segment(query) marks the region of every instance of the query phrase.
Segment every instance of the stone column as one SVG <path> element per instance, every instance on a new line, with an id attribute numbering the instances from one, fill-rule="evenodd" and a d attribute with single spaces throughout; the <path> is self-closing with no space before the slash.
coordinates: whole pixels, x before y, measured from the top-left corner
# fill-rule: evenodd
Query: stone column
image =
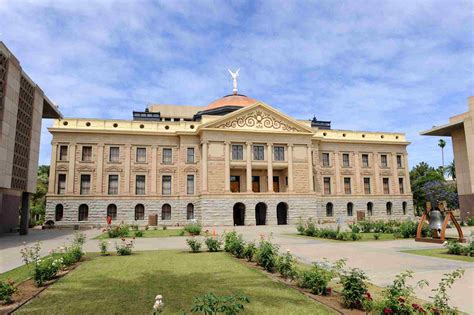
<path id="1" fill-rule="evenodd" d="M 224 173 L 224 181 L 225 185 L 224 188 L 225 192 L 230 192 L 230 144 L 229 140 L 224 142 L 225 146 L 225 150 L 224 155 L 225 160 Z"/>
<path id="2" fill-rule="evenodd" d="M 52 143 L 52 150 L 51 157 L 50 170 L 48 188 L 48 193 L 51 194 L 55 193 L 56 177 L 56 168 L 57 152 L 58 144 L 56 143 Z"/>
<path id="3" fill-rule="evenodd" d="M 151 174 L 150 178 L 151 182 L 151 189 L 150 193 L 154 196 L 157 192 L 157 147 L 156 145 L 152 145 L 151 150 L 152 161 L 151 162 Z"/>
<path id="4" fill-rule="evenodd" d="M 314 192 L 314 188 L 313 169 L 312 152 L 312 148 L 311 144 L 308 144 L 307 148 L 307 152 L 308 170 L 308 176 L 309 192 Z"/>
<path id="5" fill-rule="evenodd" d="M 354 158 L 355 178 L 355 187 L 354 192 L 357 194 L 361 194 L 364 192 L 363 189 L 363 179 L 362 181 L 361 176 L 360 157 L 359 152 L 355 152 L 354 154 Z"/>
<path id="6" fill-rule="evenodd" d="M 102 144 L 98 144 L 97 147 L 97 166 L 96 170 L 97 174 L 96 181 L 96 194 L 101 195 L 103 192 L 103 165 L 104 149 L 104 145 Z"/>
<path id="7" fill-rule="evenodd" d="M 383 188 L 381 189 L 382 184 L 381 182 L 380 175 L 379 156 L 377 153 L 374 153 L 373 157 L 374 175 L 374 181 L 375 181 L 373 189 L 375 194 L 381 194 Z"/>
<path id="8" fill-rule="evenodd" d="M 404 165 L 403 165 L 405 173 L 405 177 L 404 181 L 405 187 L 405 194 L 410 194 L 411 192 L 411 187 L 409 171 L 408 158 L 408 154 L 404 154 L 403 159 L 403 161 Z"/>
<path id="9" fill-rule="evenodd" d="M 397 154 L 396 153 L 392 153 L 392 165 L 391 169 L 392 169 L 393 186 L 391 190 L 391 192 L 398 194 L 400 194 L 398 178 L 398 174 L 397 157 L 396 159 Z"/>
<path id="10" fill-rule="evenodd" d="M 288 144 L 288 190 L 289 192 L 293 192 L 294 191 L 293 178 L 293 144 Z"/>
<path id="11" fill-rule="evenodd" d="M 207 192 L 208 190 L 208 142 L 203 140 L 202 145 L 202 192 Z"/>
<path id="12" fill-rule="evenodd" d="M 71 143 L 68 148 L 69 164 L 67 178 L 67 188 L 66 190 L 68 194 L 74 194 L 74 190 L 75 172 L 76 149 L 76 145 L 75 143 Z"/>
<path id="13" fill-rule="evenodd" d="M 334 157 L 335 177 L 335 194 L 343 194 L 342 187 L 342 180 L 340 174 L 340 168 L 339 153 L 340 152 L 336 151 L 334 153 Z"/>
<path id="14" fill-rule="evenodd" d="M 246 191 L 248 192 L 252 192 L 252 162 L 251 158 L 252 154 L 252 143 L 247 141 L 246 146 Z"/>
<path id="15" fill-rule="evenodd" d="M 132 149 L 130 144 L 126 144 L 125 147 L 125 156 L 124 175 L 124 188 L 123 190 L 125 194 L 130 194 L 130 178 L 131 158 L 131 149 Z"/>
<path id="16" fill-rule="evenodd" d="M 274 192 L 273 187 L 273 145 L 272 143 L 268 143 L 267 146 L 267 175 L 268 187 L 267 191 L 270 192 Z"/>

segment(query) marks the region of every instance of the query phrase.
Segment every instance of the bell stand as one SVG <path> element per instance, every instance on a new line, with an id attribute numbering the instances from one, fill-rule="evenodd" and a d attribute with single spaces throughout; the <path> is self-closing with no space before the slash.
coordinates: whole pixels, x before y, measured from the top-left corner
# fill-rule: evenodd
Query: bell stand
<path id="1" fill-rule="evenodd" d="M 418 225 L 415 241 L 419 242 L 442 243 L 446 242 L 445 235 L 446 229 L 450 219 L 456 227 L 458 234 L 458 240 L 461 244 L 467 242 L 463 235 L 463 232 L 453 213 L 449 210 L 445 211 L 446 215 L 444 219 L 440 234 L 439 239 L 436 231 L 436 236 L 431 238 L 427 237 L 422 237 L 421 232 L 422 234 L 422 227 L 424 223 L 427 219 L 428 213 L 430 211 L 431 205 L 427 203 L 427 208 L 424 212 L 422 216 Z"/>

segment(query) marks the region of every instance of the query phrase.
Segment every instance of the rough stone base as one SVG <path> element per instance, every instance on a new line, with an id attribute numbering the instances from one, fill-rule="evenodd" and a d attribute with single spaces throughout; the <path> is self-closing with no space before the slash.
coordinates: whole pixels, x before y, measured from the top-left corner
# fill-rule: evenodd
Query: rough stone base
<path id="1" fill-rule="evenodd" d="M 106 225 L 106 207 L 113 202 L 117 207 L 117 217 L 115 221 L 129 224 L 148 225 L 148 215 L 158 214 L 158 225 L 183 225 L 190 222 L 185 216 L 188 203 L 194 204 L 194 216 L 197 221 L 206 226 L 226 225 L 230 226 L 234 225 L 233 216 L 233 206 L 239 202 L 245 204 L 245 225 L 256 225 L 256 204 L 263 202 L 266 206 L 266 216 L 265 225 L 277 225 L 277 206 L 281 201 L 288 206 L 287 219 L 287 224 L 296 224 L 300 218 L 304 220 L 311 218 L 315 219 L 322 223 L 333 223 L 337 221 L 347 222 L 356 221 L 358 211 L 363 211 L 368 219 L 367 208 L 367 202 L 373 202 L 373 213 L 370 219 L 401 219 L 413 217 L 413 204 L 411 199 L 404 196 L 372 196 L 368 198 L 338 196 L 332 198 L 317 196 L 310 196 L 247 195 L 243 196 L 211 196 L 181 199 L 146 199 L 142 200 L 132 199 L 90 199 L 86 198 L 74 199 L 48 199 L 46 209 L 46 220 L 55 220 L 55 208 L 57 204 L 62 204 L 64 208 L 63 220 L 54 223 L 58 225 Z M 134 221 L 134 209 L 139 202 L 145 206 L 145 220 Z M 78 221 L 78 209 L 81 204 L 87 204 L 89 208 L 88 221 Z M 171 220 L 162 220 L 161 213 L 162 206 L 166 203 L 170 204 L 172 209 Z M 333 203 L 333 217 L 326 217 L 326 204 L 329 202 Z M 353 215 L 348 217 L 347 206 L 349 202 L 353 203 Z M 388 215 L 386 209 L 387 202 L 392 202 L 392 214 Z M 402 208 L 402 202 L 407 202 L 406 211 L 404 215 Z"/>
<path id="2" fill-rule="evenodd" d="M 474 194 L 469 194 L 465 195 L 459 195 L 460 212 L 462 220 L 466 220 L 471 217 L 474 217 Z"/>

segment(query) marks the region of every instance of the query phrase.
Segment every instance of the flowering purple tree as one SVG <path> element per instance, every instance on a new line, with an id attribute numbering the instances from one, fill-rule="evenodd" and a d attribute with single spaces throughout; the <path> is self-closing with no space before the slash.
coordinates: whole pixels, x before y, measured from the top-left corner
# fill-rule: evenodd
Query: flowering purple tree
<path id="1" fill-rule="evenodd" d="M 445 182 L 437 181 L 430 181 L 423 184 L 422 190 L 425 194 L 427 202 L 428 200 L 433 205 L 437 205 L 437 201 L 446 201 L 449 209 L 455 209 L 459 208 L 458 195 L 454 186 L 450 185 Z"/>

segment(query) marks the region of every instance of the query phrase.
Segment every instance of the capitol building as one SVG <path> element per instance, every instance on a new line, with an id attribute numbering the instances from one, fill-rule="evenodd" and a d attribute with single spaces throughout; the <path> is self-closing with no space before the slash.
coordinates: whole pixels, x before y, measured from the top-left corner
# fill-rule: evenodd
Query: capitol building
<path id="1" fill-rule="evenodd" d="M 235 85 L 233 93 L 218 99 L 205 106 L 149 105 L 145 111 L 133 111 L 133 120 L 71 118 L 57 119 L 49 130 L 53 136 L 46 220 L 53 220 L 56 225 L 88 225 L 105 224 L 108 215 L 116 223 L 122 222 L 143 225 L 183 225 L 193 219 L 205 225 L 261 225 L 294 224 L 300 219 L 312 218 L 321 223 L 340 220 L 351 221 L 362 218 L 385 219 L 399 219 L 413 216 L 413 204 L 410 188 L 406 138 L 403 133 L 352 131 L 331 129 L 331 122 L 314 119 L 297 120 L 263 102 L 238 93 Z"/>

